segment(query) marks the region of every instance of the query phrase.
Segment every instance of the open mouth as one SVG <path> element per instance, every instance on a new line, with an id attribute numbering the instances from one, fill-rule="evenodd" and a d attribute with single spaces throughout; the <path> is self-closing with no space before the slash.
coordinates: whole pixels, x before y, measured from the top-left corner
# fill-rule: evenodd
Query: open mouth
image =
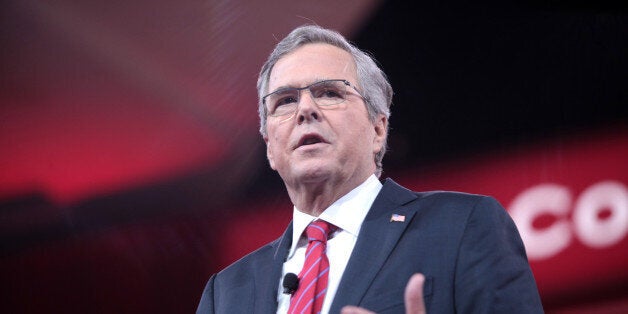
<path id="1" fill-rule="evenodd" d="M 311 145 L 319 143 L 323 143 L 325 142 L 323 138 L 318 135 L 314 134 L 310 134 L 312 135 L 306 135 L 301 138 L 297 146 L 297 148 L 302 146 Z"/>

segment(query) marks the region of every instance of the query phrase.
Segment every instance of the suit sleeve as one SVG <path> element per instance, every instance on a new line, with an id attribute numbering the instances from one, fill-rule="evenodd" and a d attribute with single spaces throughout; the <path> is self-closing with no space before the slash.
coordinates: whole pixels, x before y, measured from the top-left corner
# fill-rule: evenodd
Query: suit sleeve
<path id="1" fill-rule="evenodd" d="M 214 283 L 216 275 L 214 273 L 208 281 L 206 285 L 204 290 L 196 312 L 198 314 L 204 313 L 205 314 L 210 313 L 214 314 Z"/>
<path id="2" fill-rule="evenodd" d="M 523 243 L 513 221 L 503 207 L 495 199 L 488 197 L 482 197 L 475 205 L 468 218 L 458 252 L 455 277 L 455 294 L 456 312 L 464 313 L 544 313 L 534 278 L 528 263 Z"/>

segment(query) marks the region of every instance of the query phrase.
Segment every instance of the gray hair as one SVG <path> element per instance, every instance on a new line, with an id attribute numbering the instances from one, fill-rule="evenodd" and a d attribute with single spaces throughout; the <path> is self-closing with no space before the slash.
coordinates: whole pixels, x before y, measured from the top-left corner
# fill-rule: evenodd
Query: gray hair
<path id="1" fill-rule="evenodd" d="M 262 67 L 257 83 L 258 99 L 258 109 L 260 120 L 260 132 L 264 138 L 267 134 L 266 126 L 267 120 L 267 108 L 262 102 L 262 97 L 268 93 L 268 84 L 271 72 L 275 64 L 284 56 L 304 45 L 314 43 L 324 43 L 332 45 L 349 52 L 352 56 L 356 65 L 358 83 L 361 88 L 361 92 L 364 99 L 370 120 L 374 123 L 379 114 L 384 114 L 388 120 L 390 113 L 390 106 L 392 102 L 393 90 L 387 79 L 385 74 L 378 66 L 373 58 L 347 41 L 340 33 L 314 25 L 305 25 L 295 29 L 286 37 L 278 43 Z M 386 151 L 387 138 L 385 139 L 382 148 L 374 157 L 377 170 L 375 175 L 380 176 L 382 169 L 382 160 Z"/>

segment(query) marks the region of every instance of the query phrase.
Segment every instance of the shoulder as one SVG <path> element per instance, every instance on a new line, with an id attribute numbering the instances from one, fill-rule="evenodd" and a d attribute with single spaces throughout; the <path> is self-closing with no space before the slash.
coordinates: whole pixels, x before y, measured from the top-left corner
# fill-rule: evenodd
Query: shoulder
<path id="1" fill-rule="evenodd" d="M 510 224 L 510 217 L 502 205 L 493 197 L 484 195 L 453 191 L 427 191 L 419 192 L 408 189 L 396 183 L 392 180 L 388 179 L 384 184 L 381 194 L 382 198 L 389 200 L 386 202 L 382 202 L 384 208 L 387 204 L 399 207 L 404 208 L 409 212 L 416 212 L 420 221 L 447 225 L 451 227 L 458 226 L 462 227 L 470 221 L 481 220 L 486 220 L 486 223 L 501 223 L 505 222 Z"/>
<path id="2" fill-rule="evenodd" d="M 426 207 L 435 207 L 441 210 L 462 212 L 478 214 L 488 214 L 498 212 L 505 212 L 505 210 L 501 204 L 494 198 L 490 196 L 484 195 L 450 191 L 431 191 L 427 192 L 414 192 L 417 196 L 416 202 Z"/>
<path id="3" fill-rule="evenodd" d="M 389 198 L 392 202 L 397 202 L 401 199 L 404 206 L 420 207 L 423 210 L 451 211 L 460 213 L 464 212 L 469 213 L 473 211 L 477 211 L 481 214 L 495 211 L 500 212 L 505 211 L 502 205 L 494 198 L 490 196 L 454 191 L 423 191 L 419 192 L 411 190 L 398 184 L 391 179 L 387 179 L 381 192 L 383 197 Z"/>
<path id="4" fill-rule="evenodd" d="M 427 192 L 415 192 L 417 199 L 408 205 L 415 208 L 417 215 L 416 223 L 422 228 L 446 233 L 448 237 L 462 241 L 466 238 L 471 244 L 480 241 L 486 243 L 493 243 L 493 241 L 514 241 L 508 246 L 522 254 L 523 246 L 516 225 L 504 207 L 494 198 L 490 196 L 450 191 L 431 191 Z M 501 244 L 495 243 L 496 246 Z"/>
<path id="5" fill-rule="evenodd" d="M 416 203 L 420 211 L 444 218 L 450 220 L 455 220 L 465 225 L 472 222 L 480 221 L 482 225 L 489 227 L 494 224 L 512 224 L 511 218 L 505 208 L 494 198 L 490 196 L 450 191 L 432 191 L 428 192 L 417 192 L 417 199 Z"/>
<path id="6" fill-rule="evenodd" d="M 448 203 L 455 202 L 475 202 L 484 198 L 492 199 L 492 197 L 484 195 L 453 191 L 445 191 L 441 190 L 433 191 L 415 191 L 401 185 L 388 177 L 384 182 L 380 193 L 385 197 L 395 199 L 405 199 L 419 201 L 423 202 L 428 201 L 444 202 Z M 414 197 L 409 197 L 410 195 L 414 195 Z"/>
<path id="7" fill-rule="evenodd" d="M 417 200 L 426 203 L 432 203 L 442 205 L 474 205 L 477 203 L 489 202 L 487 203 L 496 202 L 494 198 L 490 196 L 484 195 L 453 191 L 426 191 L 422 192 L 412 192 L 417 196 Z"/>

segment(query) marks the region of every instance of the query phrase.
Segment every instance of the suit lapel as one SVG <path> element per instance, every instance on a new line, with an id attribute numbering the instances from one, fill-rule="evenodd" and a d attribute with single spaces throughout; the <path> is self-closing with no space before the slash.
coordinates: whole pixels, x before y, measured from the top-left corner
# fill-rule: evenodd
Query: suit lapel
<path id="1" fill-rule="evenodd" d="M 277 309 L 277 294 L 278 286 L 282 271 L 282 266 L 288 253 L 292 240 L 292 222 L 291 222 L 282 237 L 271 243 L 273 256 L 270 256 L 269 263 L 262 264 L 262 267 L 257 268 L 255 278 L 255 291 L 256 296 L 255 305 L 255 313 L 276 313 Z M 248 300 L 242 300 L 244 303 Z"/>
<path id="2" fill-rule="evenodd" d="M 341 307 L 345 305 L 359 305 L 368 288 L 390 254 L 415 213 L 416 209 L 403 207 L 403 205 L 417 198 L 414 193 L 400 186 L 388 178 L 374 202 L 361 227 L 357 242 L 349 260 L 345 271 L 339 284 L 338 290 L 331 307 L 330 313 L 340 312 Z M 403 216 L 404 222 L 391 220 L 392 214 L 398 214 L 399 219 Z"/>

